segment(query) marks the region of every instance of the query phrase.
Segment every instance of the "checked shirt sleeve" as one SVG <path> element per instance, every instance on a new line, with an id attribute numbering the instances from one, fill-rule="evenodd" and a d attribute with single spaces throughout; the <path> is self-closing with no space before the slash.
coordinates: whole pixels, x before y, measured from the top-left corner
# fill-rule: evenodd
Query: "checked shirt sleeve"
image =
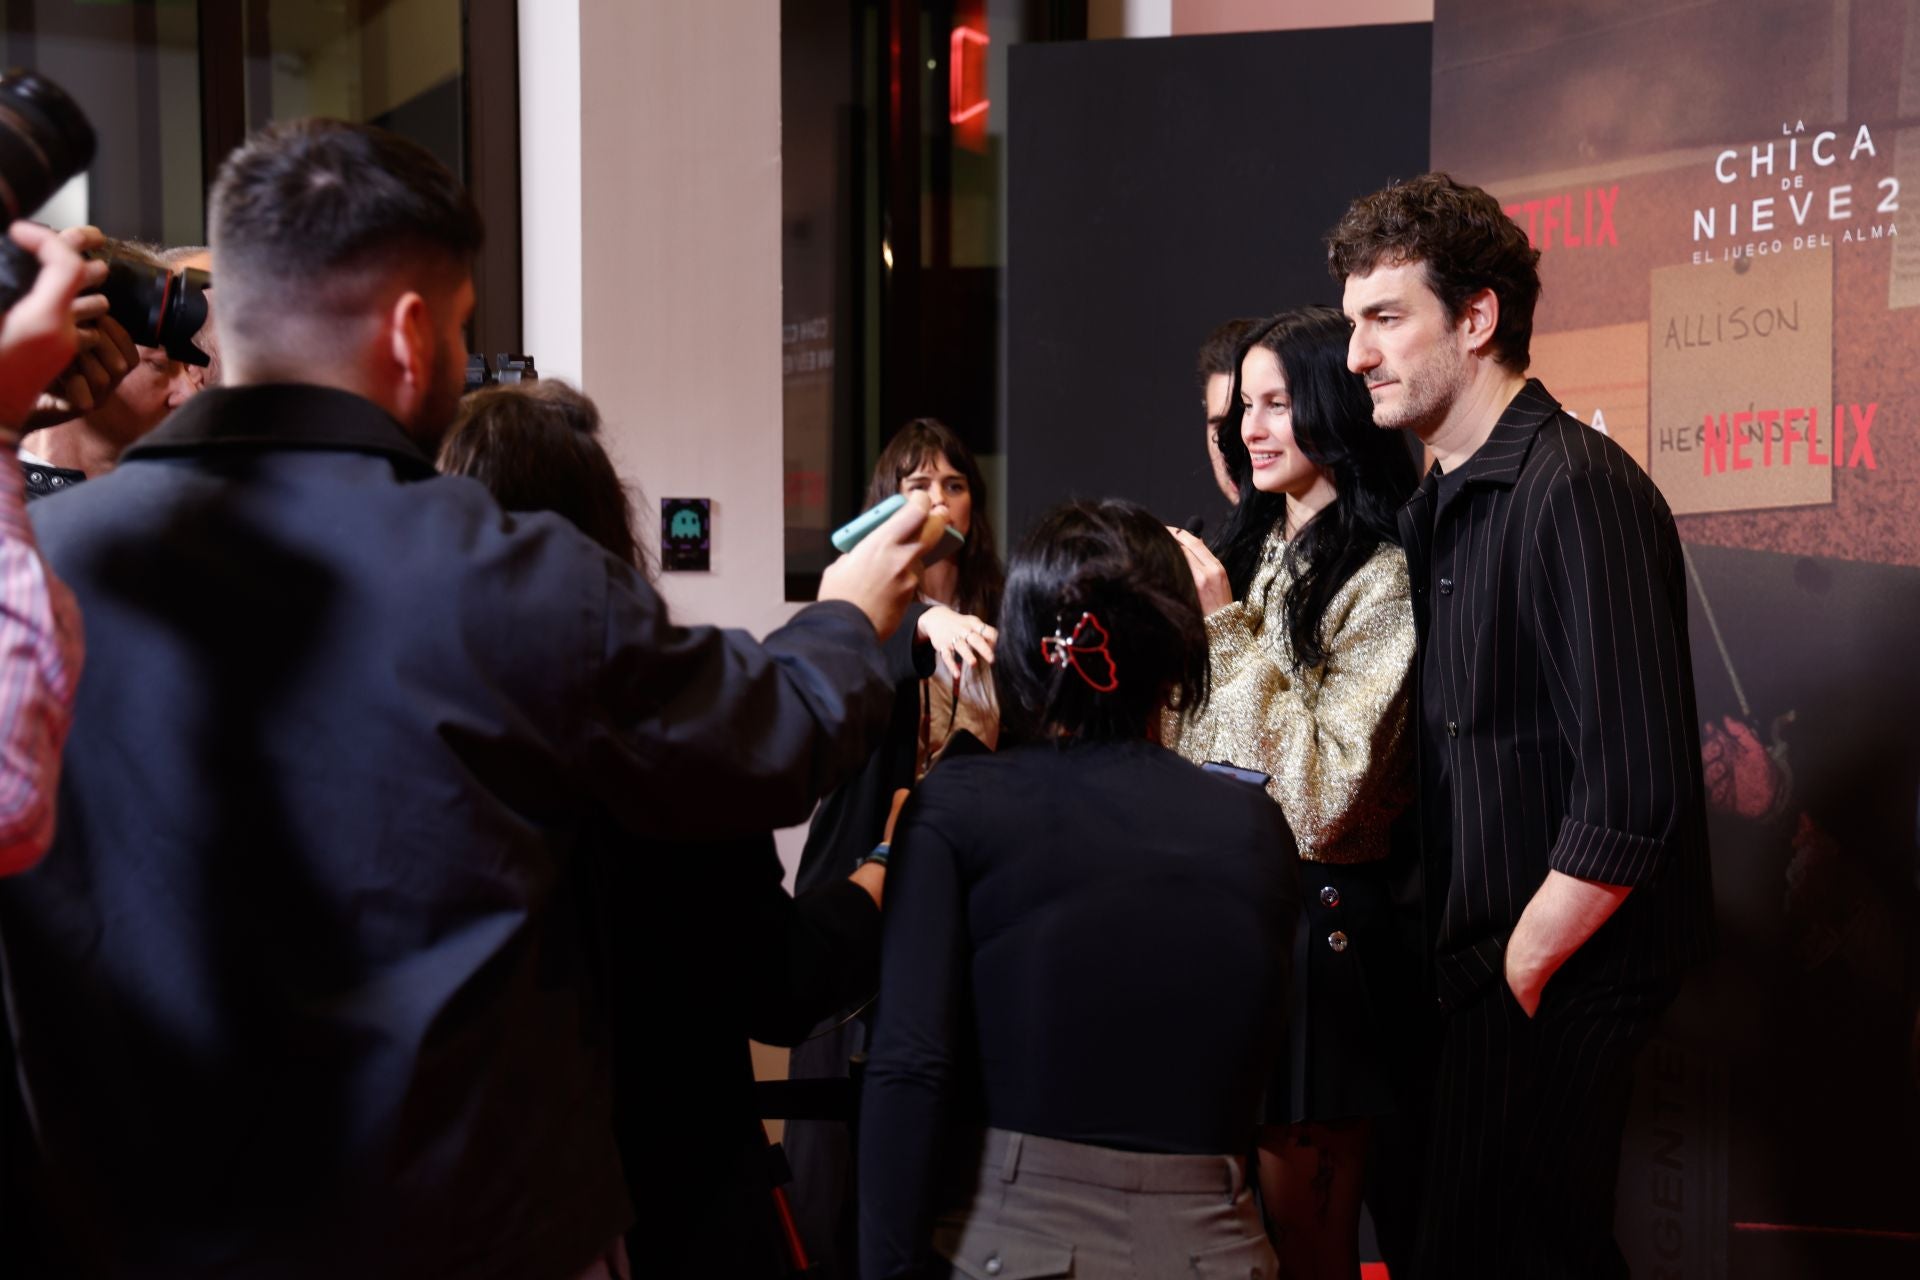
<path id="1" fill-rule="evenodd" d="M 74 694 L 83 659 L 82 623 L 74 597 L 43 561 L 25 511 L 23 475 L 9 450 L 0 459 L 0 874 L 11 874 L 34 866 L 52 842 L 61 755 L 68 731 Z"/>

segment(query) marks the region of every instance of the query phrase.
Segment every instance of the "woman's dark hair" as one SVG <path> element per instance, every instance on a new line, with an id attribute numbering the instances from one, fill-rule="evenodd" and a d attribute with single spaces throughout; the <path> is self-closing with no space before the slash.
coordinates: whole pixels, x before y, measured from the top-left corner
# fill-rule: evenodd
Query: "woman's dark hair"
<path id="1" fill-rule="evenodd" d="M 491 387 L 467 396 L 437 459 L 440 471 L 472 477 L 489 489 L 503 508 L 516 512 L 550 511 L 563 517 L 621 561 L 647 572 L 643 551 L 633 531 L 629 495 L 597 438 L 601 420 L 596 406 L 588 397 L 562 382 L 542 381 Z"/>
<path id="2" fill-rule="evenodd" d="M 876 462 L 865 506 L 869 508 L 900 492 L 903 480 L 941 456 L 965 478 L 971 497 L 971 517 L 964 548 L 957 555 L 959 611 L 992 622 L 999 613 L 1005 579 L 992 526 L 985 483 L 971 451 L 951 428 L 933 418 L 917 418 L 907 423 L 888 441 Z"/>
<path id="3" fill-rule="evenodd" d="M 1286 495 L 1264 493 L 1255 487 L 1241 427 L 1244 412 L 1241 367 L 1248 352 L 1259 346 L 1275 352 L 1286 381 L 1295 443 L 1310 460 L 1329 475 L 1337 496 L 1289 543 L 1286 552 L 1293 579 L 1282 601 L 1297 669 L 1310 669 L 1326 661 L 1324 614 L 1331 599 L 1383 543 L 1399 544 L 1396 515 L 1417 484 L 1416 466 L 1401 433 L 1376 426 L 1365 383 L 1346 366 L 1350 327 L 1341 312 L 1328 307 L 1308 307 L 1282 312 L 1250 332 L 1235 363 L 1228 415 L 1220 430 L 1220 447 L 1240 480 L 1240 499 L 1211 548 L 1225 567 L 1236 599 L 1246 599 L 1268 536 L 1286 517 Z"/>
<path id="4" fill-rule="evenodd" d="M 1142 737 L 1163 704 L 1190 710 L 1205 704 L 1208 688 L 1208 641 L 1188 561 L 1162 523 L 1140 507 L 1122 500 L 1068 503 L 1044 515 L 1022 540 L 1009 565 L 994 672 L 1003 725 L 1011 736 L 1028 742 L 1059 738 L 1113 740 Z M 1101 693 L 1074 668 L 1048 662 L 1042 641 L 1057 634 L 1070 636 L 1085 612 L 1093 613 L 1104 630 L 1116 688 Z M 1086 665 L 1097 683 L 1105 683 L 1106 669 L 1095 658 Z"/>

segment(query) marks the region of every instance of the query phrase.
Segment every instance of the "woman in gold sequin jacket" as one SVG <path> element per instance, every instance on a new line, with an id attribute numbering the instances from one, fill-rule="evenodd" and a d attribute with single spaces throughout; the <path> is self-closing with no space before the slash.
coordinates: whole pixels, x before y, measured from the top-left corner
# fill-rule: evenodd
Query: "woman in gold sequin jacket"
<path id="1" fill-rule="evenodd" d="M 1286 1276 L 1349 1278 L 1357 1274 L 1359 1211 L 1376 1121 L 1404 1108 L 1400 1096 L 1422 1082 L 1403 1080 L 1401 1038 L 1414 1022 L 1418 961 L 1394 906 L 1387 871 L 1392 829 L 1414 796 L 1408 698 L 1415 641 L 1405 558 L 1398 544 L 1394 515 L 1416 486 L 1416 468 L 1401 435 L 1375 427 L 1366 385 L 1345 367 L 1349 327 L 1338 310 L 1314 306 L 1282 313 L 1249 331 L 1219 443 L 1241 490 L 1234 513 L 1212 547 L 1175 530 L 1194 572 L 1211 644 L 1213 694 L 1199 711 L 1165 726 L 1170 744 L 1195 762 L 1221 761 L 1264 773 L 1298 843 L 1306 917 L 1297 933 L 1288 1052 L 1269 1087 L 1259 1145 L 1259 1175 L 1269 1224 Z M 1390 1197 L 1370 1197 L 1391 1262 L 1409 1212 Z"/>

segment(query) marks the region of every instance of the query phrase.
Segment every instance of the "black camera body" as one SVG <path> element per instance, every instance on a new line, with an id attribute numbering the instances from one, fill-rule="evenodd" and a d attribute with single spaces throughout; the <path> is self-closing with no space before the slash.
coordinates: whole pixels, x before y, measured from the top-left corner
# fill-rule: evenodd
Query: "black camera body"
<path id="1" fill-rule="evenodd" d="M 533 357 L 525 354 L 501 353 L 491 360 L 479 353 L 470 353 L 468 357 L 464 393 L 471 393 L 487 386 L 537 381 L 538 375 Z"/>
<path id="2" fill-rule="evenodd" d="M 15 69 L 0 73 L 0 215 L 6 224 L 36 211 L 68 180 L 91 165 L 96 149 L 96 137 L 81 108 L 58 85 L 34 72 Z M 208 273 L 191 269 L 176 271 L 106 253 L 94 255 L 109 262 L 108 278 L 98 291 L 107 296 L 110 313 L 139 345 L 164 349 L 172 359 L 204 367 L 211 358 L 192 342 L 207 320 Z M 36 258 L 8 240 L 0 241 L 0 312 L 10 307 L 30 289 L 39 267 Z"/>

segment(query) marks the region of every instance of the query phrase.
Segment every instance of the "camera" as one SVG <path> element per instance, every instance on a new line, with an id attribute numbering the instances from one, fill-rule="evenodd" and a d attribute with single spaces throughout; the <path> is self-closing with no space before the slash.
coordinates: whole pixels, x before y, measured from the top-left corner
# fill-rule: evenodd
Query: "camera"
<path id="1" fill-rule="evenodd" d="M 211 275 L 203 270 L 188 268 L 176 271 L 118 257 L 109 250 L 92 255 L 109 263 L 108 280 L 97 290 L 108 298 L 110 313 L 137 345 L 164 349 L 171 359 L 204 368 L 210 364 L 210 356 L 192 341 L 208 319 L 207 289 L 211 287 Z"/>
<path id="2" fill-rule="evenodd" d="M 0 73 L 0 217 L 8 224 L 39 209 L 64 183 L 91 164 L 96 150 L 96 137 L 80 106 L 59 86 L 35 72 L 15 69 Z M 176 272 L 104 253 L 94 255 L 109 262 L 108 280 L 97 291 L 108 297 L 110 313 L 139 345 L 164 348 L 172 359 L 204 367 L 211 358 L 192 342 L 207 319 L 208 272 L 189 269 Z M 0 312 L 12 306 L 30 289 L 39 268 L 36 258 L 8 240 L 0 240 Z"/>
<path id="3" fill-rule="evenodd" d="M 0 73 L 0 220 L 6 225 L 39 209 L 61 186 L 92 163 L 97 145 L 94 133 L 79 105 L 56 84 L 34 72 L 15 69 Z M 10 240 L 0 236 L 0 312 L 12 307 L 30 288 L 38 270 L 37 260 Z"/>
<path id="4" fill-rule="evenodd" d="M 533 357 L 525 354 L 500 353 L 492 361 L 478 353 L 469 353 L 463 395 L 493 385 L 538 381 L 538 375 Z"/>

